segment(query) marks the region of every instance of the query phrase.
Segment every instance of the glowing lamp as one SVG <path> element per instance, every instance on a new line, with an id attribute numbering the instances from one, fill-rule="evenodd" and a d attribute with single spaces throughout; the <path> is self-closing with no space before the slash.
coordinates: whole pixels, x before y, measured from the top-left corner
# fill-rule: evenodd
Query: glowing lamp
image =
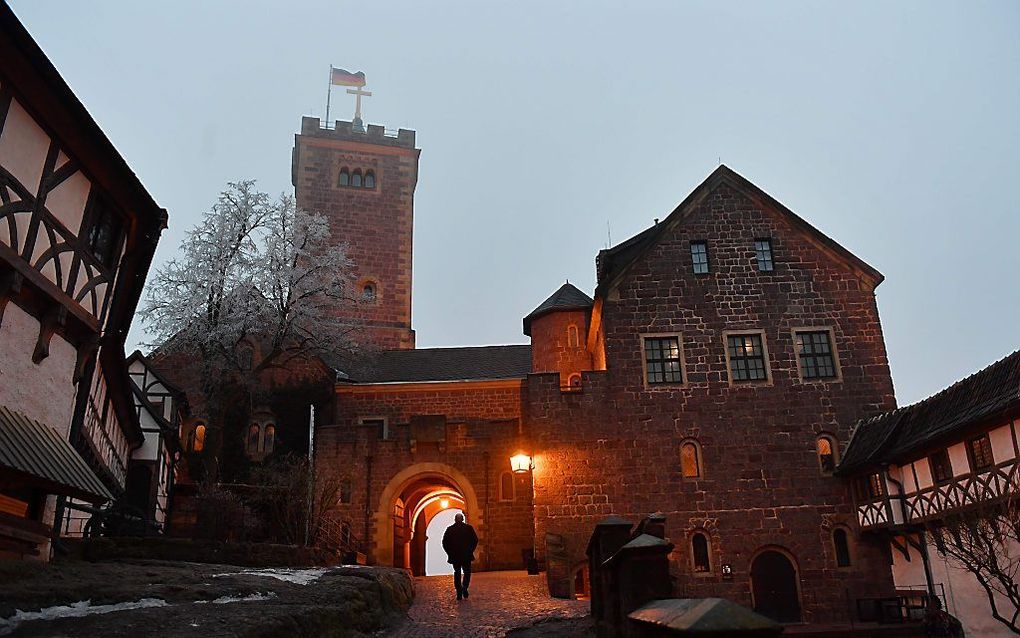
<path id="1" fill-rule="evenodd" d="M 510 458 L 511 469 L 514 473 L 521 474 L 526 473 L 534 469 L 531 456 L 521 452 Z"/>
<path id="2" fill-rule="evenodd" d="M 440 505 L 442 509 L 447 509 L 449 506 L 449 500 L 445 498 L 444 498 L 440 500 Z"/>

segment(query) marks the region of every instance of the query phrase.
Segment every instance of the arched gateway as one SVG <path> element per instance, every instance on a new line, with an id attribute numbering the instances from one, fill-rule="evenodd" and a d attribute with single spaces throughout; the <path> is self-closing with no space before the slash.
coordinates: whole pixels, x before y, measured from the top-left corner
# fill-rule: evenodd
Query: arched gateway
<path id="1" fill-rule="evenodd" d="M 429 522 L 439 511 L 451 507 L 463 510 L 468 522 L 474 526 L 479 536 L 479 545 L 475 558 L 480 560 L 485 551 L 483 511 L 479 506 L 475 490 L 465 475 L 451 466 L 441 463 L 421 463 L 405 468 L 393 477 L 381 494 L 373 517 L 371 558 L 375 564 L 408 568 L 416 575 L 424 575 L 426 530 Z"/>

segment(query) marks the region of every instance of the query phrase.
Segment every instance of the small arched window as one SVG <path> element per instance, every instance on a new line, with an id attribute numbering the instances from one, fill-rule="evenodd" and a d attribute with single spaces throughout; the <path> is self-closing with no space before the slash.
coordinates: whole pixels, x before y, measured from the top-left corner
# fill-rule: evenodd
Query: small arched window
<path id="1" fill-rule="evenodd" d="M 848 534 L 846 530 L 842 528 L 836 528 L 833 532 L 833 541 L 835 552 L 837 566 L 842 567 L 847 567 L 851 565 L 851 558 L 850 554 Z"/>
<path id="2" fill-rule="evenodd" d="M 513 501 L 515 496 L 515 489 L 513 475 L 511 472 L 504 472 L 500 475 L 499 494 L 499 499 L 502 501 Z"/>
<path id="3" fill-rule="evenodd" d="M 579 336 L 578 329 L 576 325 L 569 325 L 568 328 L 568 347 L 574 348 L 579 347 Z"/>
<path id="4" fill-rule="evenodd" d="M 259 451 L 259 447 L 261 436 L 261 427 L 257 424 L 250 424 L 246 446 L 246 450 L 249 455 L 254 455 Z"/>
<path id="5" fill-rule="evenodd" d="M 266 455 L 271 454 L 275 448 L 275 426 L 271 424 L 265 427 L 263 435 L 263 450 Z"/>
<path id="6" fill-rule="evenodd" d="M 569 375 L 568 382 L 568 386 L 571 388 L 580 388 L 582 384 L 582 379 L 581 374 L 576 373 Z"/>
<path id="7" fill-rule="evenodd" d="M 206 425 L 199 423 L 195 428 L 193 432 L 192 451 L 199 452 L 203 451 L 206 435 Z"/>
<path id="8" fill-rule="evenodd" d="M 369 283 L 364 284 L 362 291 L 362 300 L 370 302 L 375 302 L 377 293 L 376 291 L 376 287 L 374 283 L 369 282 Z"/>
<path id="9" fill-rule="evenodd" d="M 342 187 L 350 186 L 350 174 L 348 169 L 345 167 L 340 170 L 338 181 L 338 185 Z"/>
<path id="10" fill-rule="evenodd" d="M 694 571 L 698 573 L 707 573 L 711 571 L 709 546 L 708 539 L 704 533 L 698 532 L 692 536 L 691 546 L 692 548 L 692 558 Z"/>
<path id="11" fill-rule="evenodd" d="M 360 169 L 353 170 L 351 177 L 351 186 L 355 188 L 361 188 L 363 184 L 362 179 L 362 175 Z"/>
<path id="12" fill-rule="evenodd" d="M 352 482 L 348 479 L 344 479 L 341 483 L 339 497 L 340 504 L 350 504 L 352 501 Z"/>
<path id="13" fill-rule="evenodd" d="M 680 451 L 680 455 L 682 475 L 683 479 L 698 479 L 702 477 L 702 462 L 700 446 L 694 439 L 689 439 L 681 443 Z"/>
<path id="14" fill-rule="evenodd" d="M 818 437 L 816 443 L 816 449 L 820 472 L 824 475 L 829 475 L 833 473 L 838 462 L 838 449 L 836 440 L 831 435 L 823 434 Z"/>
<path id="15" fill-rule="evenodd" d="M 365 172 L 364 181 L 364 188 L 369 189 L 374 189 L 376 185 L 375 176 L 373 170 L 369 170 Z"/>

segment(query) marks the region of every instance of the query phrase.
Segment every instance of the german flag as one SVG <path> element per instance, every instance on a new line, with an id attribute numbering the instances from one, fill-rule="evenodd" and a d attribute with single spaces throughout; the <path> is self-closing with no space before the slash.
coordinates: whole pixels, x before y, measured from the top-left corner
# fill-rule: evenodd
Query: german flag
<path id="1" fill-rule="evenodd" d="M 331 68 L 331 85 L 363 87 L 366 83 L 364 72 L 352 73 L 346 70 L 338 68 Z"/>

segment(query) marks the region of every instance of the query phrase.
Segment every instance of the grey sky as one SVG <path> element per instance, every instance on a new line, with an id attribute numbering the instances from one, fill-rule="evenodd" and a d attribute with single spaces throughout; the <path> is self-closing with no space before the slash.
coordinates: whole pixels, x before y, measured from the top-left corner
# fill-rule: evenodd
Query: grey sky
<path id="1" fill-rule="evenodd" d="M 607 242 L 607 220 L 617 243 L 663 217 L 722 160 L 887 275 L 878 297 L 899 402 L 915 401 L 1018 348 L 1020 197 L 1020 2 L 913 3 L 523 2 L 62 2 L 12 0 L 16 12 L 160 204 L 170 211 L 170 228 L 162 238 L 157 263 L 174 253 L 182 236 L 230 179 L 253 178 L 268 192 L 290 191 L 290 151 L 303 114 L 323 116 L 329 64 L 365 72 L 375 96 L 364 101 L 367 122 L 416 129 L 422 153 L 415 214 L 414 324 L 420 347 L 525 342 L 519 320 L 567 278 L 590 293 L 594 285 L 594 256 Z M 335 89 L 332 118 L 350 119 L 354 101 Z"/>

